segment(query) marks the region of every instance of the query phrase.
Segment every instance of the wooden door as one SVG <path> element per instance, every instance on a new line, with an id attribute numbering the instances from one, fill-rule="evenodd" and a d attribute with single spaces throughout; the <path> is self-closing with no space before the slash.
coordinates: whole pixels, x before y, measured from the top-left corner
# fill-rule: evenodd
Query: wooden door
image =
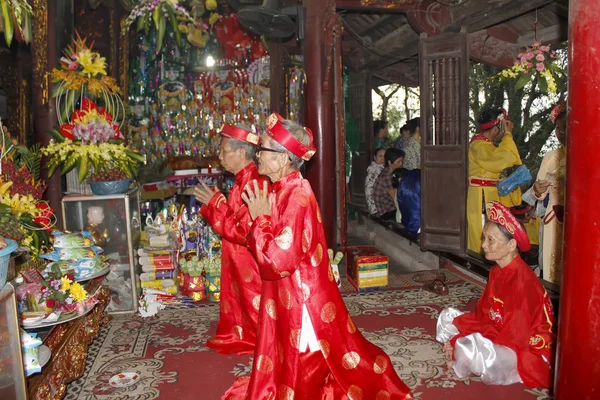
<path id="1" fill-rule="evenodd" d="M 459 33 L 447 33 L 433 37 L 421 34 L 419 57 L 420 63 L 421 128 L 422 138 L 422 171 L 421 246 L 423 250 L 447 251 L 461 255 L 465 253 L 467 244 L 466 202 L 467 186 L 468 106 L 469 97 L 468 74 L 469 63 L 466 31 Z"/>
<path id="2" fill-rule="evenodd" d="M 348 83 L 350 110 L 352 117 L 355 119 L 360 131 L 360 147 L 357 155 L 353 156 L 352 173 L 350 181 L 350 191 L 353 203 L 366 206 L 366 202 L 364 188 L 367 168 L 371 162 L 374 142 L 374 138 L 372 124 L 371 79 L 370 73 L 350 73 Z"/>

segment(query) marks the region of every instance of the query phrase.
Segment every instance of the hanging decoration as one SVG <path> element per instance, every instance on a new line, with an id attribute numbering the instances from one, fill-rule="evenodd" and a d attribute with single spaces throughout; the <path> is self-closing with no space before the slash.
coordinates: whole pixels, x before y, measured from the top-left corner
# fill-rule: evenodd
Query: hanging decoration
<path id="1" fill-rule="evenodd" d="M 129 30 L 132 25 L 136 22 L 137 32 L 143 31 L 147 36 L 153 28 L 157 33 L 157 45 L 156 52 L 159 53 L 162 48 L 166 31 L 169 24 L 175 35 L 178 45 L 181 44 L 181 34 L 180 30 L 185 30 L 186 24 L 189 23 L 194 24 L 194 20 L 185 8 L 176 0 L 140 0 L 125 20 L 124 29 Z"/>
<path id="2" fill-rule="evenodd" d="M 195 19 L 195 24 L 180 24 L 178 28 L 183 34 L 179 43 L 171 26 L 167 26 L 162 49 L 157 53 L 158 37 L 155 31 L 150 30 L 148 35 L 138 32 L 138 43 L 139 55 L 130 62 L 130 78 L 129 97 L 130 113 L 128 123 L 132 144 L 137 150 L 145 154 L 149 162 L 159 159 L 186 156 L 208 160 L 216 157 L 219 141 L 218 130 L 223 123 L 244 124 L 258 132 L 264 128 L 264 119 L 268 116 L 270 99 L 269 83 L 270 67 L 266 50 L 259 38 L 248 35 L 241 27 L 236 14 L 230 14 L 225 2 L 215 2 L 195 0 L 189 3 L 190 13 Z"/>
<path id="3" fill-rule="evenodd" d="M 557 82 L 561 77 L 565 75 L 565 71 L 555 63 L 556 57 L 556 53 L 552 50 L 550 46 L 544 45 L 537 38 L 537 29 L 538 23 L 536 10 L 535 33 L 534 41 L 530 46 L 526 47 L 524 52 L 518 54 L 512 67 L 504 70 L 490 79 L 490 81 L 499 83 L 509 79 L 515 79 L 515 90 L 521 89 L 528 83 L 537 81 L 539 90 L 543 93 L 557 94 Z"/>
<path id="4" fill-rule="evenodd" d="M 12 42 L 13 38 L 19 42 L 30 43 L 32 38 L 32 28 L 31 19 L 32 9 L 26 0 L 0 0 L 0 32 L 4 32 L 4 36 L 6 43 L 10 46 Z"/>
<path id="5" fill-rule="evenodd" d="M 92 50 L 93 43 L 89 45 L 77 33 L 73 45 L 67 47 L 63 52 L 64 56 L 59 60 L 60 68 L 54 68 L 51 74 L 52 81 L 55 85 L 53 91 L 53 96 L 56 100 L 56 111 L 59 124 L 71 123 L 70 117 L 78 107 L 81 107 L 83 98 L 90 98 L 104 107 L 115 119 L 115 123 L 120 126 L 124 121 L 125 114 L 123 103 L 119 95 L 119 88 L 114 78 L 107 76 L 107 68 L 105 58 L 98 53 Z"/>

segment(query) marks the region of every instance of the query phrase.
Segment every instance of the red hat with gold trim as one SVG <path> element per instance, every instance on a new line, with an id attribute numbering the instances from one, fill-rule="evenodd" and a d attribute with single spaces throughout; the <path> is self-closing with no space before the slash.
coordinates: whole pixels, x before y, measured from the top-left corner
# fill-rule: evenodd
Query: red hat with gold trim
<path id="1" fill-rule="evenodd" d="M 235 127 L 231 125 L 225 123 L 222 127 L 220 133 L 222 136 L 235 139 L 240 140 L 245 142 L 257 146 L 260 142 L 260 137 L 256 134 L 243 128 Z"/>
<path id="2" fill-rule="evenodd" d="M 520 251 L 522 252 L 526 252 L 530 250 L 531 246 L 529 238 L 524 228 L 507 207 L 496 201 L 491 201 L 486 204 L 486 213 L 489 220 L 499 224 L 505 228 L 513 237 L 516 241 Z"/>
<path id="3" fill-rule="evenodd" d="M 489 129 L 499 124 L 503 121 L 508 119 L 508 114 L 506 110 L 504 108 L 500 107 L 501 114 L 499 114 L 497 118 L 489 122 L 480 124 L 480 128 L 482 132 Z"/>
<path id="4" fill-rule="evenodd" d="M 302 143 L 298 140 L 285 128 L 281 122 L 284 120 L 278 113 L 274 112 L 266 120 L 267 133 L 270 137 L 288 150 L 293 154 L 306 161 L 308 161 L 316 153 L 316 148 L 314 147 L 312 131 L 308 128 L 304 128 L 307 132 L 309 136 L 309 145 L 307 146 Z"/>

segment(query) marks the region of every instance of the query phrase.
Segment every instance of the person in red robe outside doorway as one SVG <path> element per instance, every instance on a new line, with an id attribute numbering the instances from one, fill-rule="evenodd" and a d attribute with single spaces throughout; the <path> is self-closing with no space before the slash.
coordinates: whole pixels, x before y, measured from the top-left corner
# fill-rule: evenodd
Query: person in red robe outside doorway
<path id="1" fill-rule="evenodd" d="M 530 244 L 526 231 L 511 213 L 509 209 L 498 202 L 493 201 L 486 204 L 487 221 L 483 233 L 483 248 L 486 258 L 497 263 L 490 271 L 488 282 L 474 312 L 464 313 L 452 308 L 443 309 L 438 319 L 436 339 L 443 344 L 449 366 L 460 379 L 470 374 L 479 375 L 484 383 L 495 385 L 508 385 L 520 382 L 531 388 L 541 387 L 550 388 L 552 375 L 554 334 L 553 329 L 554 320 L 552 304 L 546 291 L 531 268 L 521 259 L 519 252 L 529 251 Z"/>
<path id="2" fill-rule="evenodd" d="M 255 259 L 248 250 L 246 239 L 249 227 L 250 217 L 247 207 L 240 197 L 247 183 L 255 180 L 267 184 L 267 180 L 259 175 L 254 160 L 260 137 L 248 129 L 224 124 L 220 133 L 222 137 L 219 147 L 219 159 L 223 168 L 235 175 L 235 183 L 230 190 L 228 199 L 218 190 L 214 191 L 205 184 L 195 187 L 195 198 L 203 204 L 199 212 L 217 234 L 222 237 L 220 318 L 218 324 L 216 336 L 207 342 L 207 346 L 223 354 L 250 354 L 254 351 L 258 318 L 258 309 L 262 284 Z"/>
<path id="3" fill-rule="evenodd" d="M 356 327 L 337 288 L 327 254 L 327 247 L 319 209 L 309 182 L 302 177 L 299 169 L 315 152 L 311 131 L 273 113 L 267 120 L 267 130 L 258 154 L 259 173 L 268 176 L 273 183 L 270 194 L 266 183 L 252 182 L 242 197 L 248 206 L 253 223 L 248 235 L 248 247 L 256 258 L 263 283 L 259 315 L 259 331 L 251 376 L 238 378 L 221 399 L 269 400 L 273 399 L 320 400 L 348 399 L 355 400 L 413 399 L 410 390 L 398 377 L 389 358 L 382 350 L 365 339 Z"/>

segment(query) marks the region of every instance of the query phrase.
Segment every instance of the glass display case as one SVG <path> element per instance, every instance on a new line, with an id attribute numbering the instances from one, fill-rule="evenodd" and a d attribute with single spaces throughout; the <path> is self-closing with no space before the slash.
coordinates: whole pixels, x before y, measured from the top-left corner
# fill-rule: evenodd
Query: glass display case
<path id="1" fill-rule="evenodd" d="M 103 282 L 111 291 L 111 301 L 106 310 L 112 313 L 125 313 L 137 311 L 138 295 L 137 291 L 136 254 L 141 235 L 139 193 L 136 188 L 124 194 L 106 195 L 101 196 L 93 195 L 70 195 L 63 197 L 62 202 L 63 224 L 66 231 L 77 231 L 86 230 L 92 233 L 98 246 L 104 249 L 104 253 L 110 263 L 110 271 Z"/>
<path id="2" fill-rule="evenodd" d="M 8 282 L 0 291 L 0 399 L 5 400 L 18 400 L 27 398 L 26 391 L 25 377 L 19 331 L 19 320 L 16 303 L 16 299 L 13 286 Z"/>

